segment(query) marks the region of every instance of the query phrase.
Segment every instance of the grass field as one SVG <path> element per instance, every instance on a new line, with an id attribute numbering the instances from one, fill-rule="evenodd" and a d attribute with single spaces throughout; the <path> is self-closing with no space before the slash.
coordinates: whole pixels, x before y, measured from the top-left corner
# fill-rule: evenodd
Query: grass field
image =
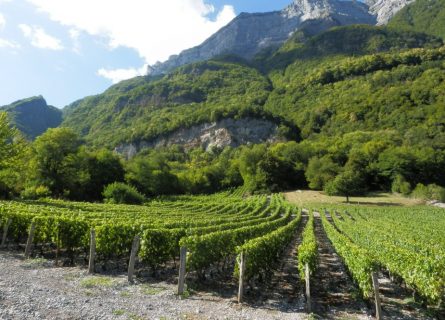
<path id="1" fill-rule="evenodd" d="M 360 197 L 350 197 L 350 203 L 356 205 L 366 205 L 389 206 L 416 206 L 424 204 L 423 200 L 408 198 L 395 194 L 387 193 L 375 193 Z M 290 192 L 284 194 L 286 199 L 290 202 L 302 207 L 305 205 L 316 204 L 346 204 L 346 197 L 328 196 L 319 191 L 298 191 Z"/>

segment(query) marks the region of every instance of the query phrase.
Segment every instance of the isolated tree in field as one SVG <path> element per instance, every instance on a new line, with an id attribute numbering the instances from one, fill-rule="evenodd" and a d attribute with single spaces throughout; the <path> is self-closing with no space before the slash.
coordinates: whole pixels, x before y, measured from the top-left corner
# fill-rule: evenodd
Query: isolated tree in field
<path id="1" fill-rule="evenodd" d="M 349 196 L 360 195 L 366 191 L 366 187 L 364 185 L 365 180 L 363 176 L 360 172 L 351 170 L 345 170 L 331 181 L 327 183 L 324 190 L 328 195 L 332 195 L 345 196 L 348 203 L 349 203 Z"/>

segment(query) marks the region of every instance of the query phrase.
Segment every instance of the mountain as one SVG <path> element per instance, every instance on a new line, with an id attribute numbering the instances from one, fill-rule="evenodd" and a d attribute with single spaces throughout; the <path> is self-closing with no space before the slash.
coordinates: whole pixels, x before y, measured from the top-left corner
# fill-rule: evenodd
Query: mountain
<path id="1" fill-rule="evenodd" d="M 369 7 L 369 12 L 376 16 L 377 21 L 377 25 L 383 25 L 388 23 L 391 19 L 393 17 L 402 9 L 406 6 L 415 1 L 416 0 L 367 0 L 366 2 Z"/>
<path id="2" fill-rule="evenodd" d="M 261 107 L 265 102 L 271 89 L 268 79 L 257 70 L 245 64 L 234 62 L 240 60 L 227 58 L 226 59 L 201 62 L 181 67 L 168 75 L 161 77 L 140 77 L 125 81 L 113 86 L 102 94 L 85 98 L 66 108 L 64 126 L 71 127 L 84 136 L 89 143 L 98 146 L 105 146 L 111 148 L 120 147 L 125 149 L 125 145 L 130 143 L 137 146 L 142 143 L 148 143 L 184 128 L 190 128 L 206 123 L 214 122 L 226 118 L 234 118 L 253 117 L 258 114 L 262 118 Z"/>
<path id="3" fill-rule="evenodd" d="M 57 127 L 62 123 L 62 111 L 52 106 L 48 106 L 45 100 L 42 96 L 38 96 L 16 101 L 9 105 L 0 107 L 0 111 L 6 111 L 9 115 L 12 123 L 28 138 L 32 140 L 46 131 L 47 129 Z"/>
<path id="4" fill-rule="evenodd" d="M 417 0 L 417 1 L 402 9 L 389 23 L 390 27 L 401 30 L 423 32 L 441 37 L 443 39 L 445 39 L 445 0 Z"/>
<path id="5" fill-rule="evenodd" d="M 442 40 L 434 36 L 410 31 L 401 31 L 384 27 L 378 27 L 363 25 L 355 25 L 357 26 L 337 27 L 333 28 L 316 36 L 310 37 L 303 31 L 295 33 L 280 49 L 273 52 L 269 55 L 260 56 L 256 61 L 257 67 L 267 72 L 276 69 L 282 69 L 294 62 L 308 60 L 308 64 L 313 59 L 321 59 L 326 60 L 330 57 L 366 55 L 382 52 L 404 50 L 412 48 L 436 48 L 442 45 Z"/>
<path id="6" fill-rule="evenodd" d="M 79 100 L 67 108 L 63 125 L 71 127 L 84 137 L 91 146 L 112 148 L 130 156 L 142 148 L 176 144 L 193 147 L 225 146 L 272 141 L 288 138 L 293 140 L 314 139 L 319 136 L 335 136 L 362 130 L 387 130 L 400 129 L 400 136 L 417 126 L 426 131 L 425 123 L 436 123 L 434 119 L 440 119 L 438 103 L 443 99 L 443 63 L 445 59 L 442 39 L 420 33 L 399 31 L 387 28 L 360 25 L 335 28 L 315 36 L 296 34 L 279 49 L 250 62 L 231 56 L 190 64 L 179 68 L 167 75 L 139 77 L 115 85 L 102 94 Z M 438 132 L 430 131 L 433 137 L 439 136 L 441 125 L 438 120 Z"/>
<path id="7" fill-rule="evenodd" d="M 376 17 L 368 12 L 369 8 L 366 4 L 356 1 L 324 0 L 296 0 L 282 11 L 263 13 L 242 13 L 199 46 L 184 51 L 169 58 L 166 62 L 157 64 L 149 67 L 148 73 L 152 75 L 167 73 L 177 67 L 194 62 L 208 60 L 218 56 L 230 54 L 250 59 L 261 51 L 271 47 L 276 48 L 280 46 L 297 30 L 304 29 L 311 34 L 315 34 L 336 26 L 356 24 L 376 24 Z"/>

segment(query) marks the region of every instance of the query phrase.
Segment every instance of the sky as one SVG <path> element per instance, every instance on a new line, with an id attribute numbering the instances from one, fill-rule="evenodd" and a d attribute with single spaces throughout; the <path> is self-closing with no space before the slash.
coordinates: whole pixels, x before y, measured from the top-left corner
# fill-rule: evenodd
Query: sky
<path id="1" fill-rule="evenodd" d="M 178 53 L 185 49 L 198 45 L 242 12 L 263 12 L 283 9 L 292 0 L 80 0 L 0 0 L 0 106 L 8 104 L 20 99 L 38 95 L 43 95 L 49 104 L 61 108 L 86 96 L 101 93 L 114 83 L 145 73 L 147 65 L 166 60 L 170 55 Z"/>

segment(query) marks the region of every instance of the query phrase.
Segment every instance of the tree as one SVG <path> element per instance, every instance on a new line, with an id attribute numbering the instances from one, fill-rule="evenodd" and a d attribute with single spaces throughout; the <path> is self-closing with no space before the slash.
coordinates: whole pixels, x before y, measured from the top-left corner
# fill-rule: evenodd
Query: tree
<path id="1" fill-rule="evenodd" d="M 309 160 L 308 166 L 305 174 L 307 179 L 309 183 L 309 188 L 317 190 L 322 190 L 329 181 L 333 180 L 340 170 L 340 168 L 329 156 L 325 156 L 321 158 L 314 157 Z"/>
<path id="2" fill-rule="evenodd" d="M 56 128 L 50 129 L 35 140 L 34 145 L 34 155 L 33 162 L 31 166 L 31 172 L 33 175 L 33 184 L 46 186 L 54 196 L 59 197 L 67 196 L 71 198 L 78 198 L 82 192 L 82 187 L 89 178 L 88 173 L 84 159 L 78 155 L 81 144 L 81 140 L 73 130 L 66 128 Z"/>
<path id="3" fill-rule="evenodd" d="M 406 196 L 410 194 L 411 192 L 411 187 L 410 183 L 406 181 L 404 177 L 401 175 L 397 175 L 393 181 L 391 189 L 393 193 L 400 193 Z"/>
<path id="4" fill-rule="evenodd" d="M 257 177 L 261 177 L 263 180 L 262 182 L 267 190 L 274 192 L 284 190 L 288 190 L 293 187 L 296 183 L 296 179 L 297 175 L 294 167 L 291 162 L 281 159 L 274 155 L 269 151 L 264 157 L 258 164 L 257 173 Z"/>
<path id="5" fill-rule="evenodd" d="M 89 179 L 85 188 L 85 198 L 89 200 L 101 200 L 103 196 L 102 191 L 104 187 L 114 182 L 124 182 L 125 171 L 122 162 L 119 156 L 106 149 L 103 149 L 98 151 L 83 154 L 82 156 L 86 158 L 87 166 L 87 170 L 89 174 Z"/>
<path id="6" fill-rule="evenodd" d="M 244 181 L 244 185 L 251 191 L 262 190 L 266 190 L 265 177 L 257 175 L 258 164 L 263 158 L 267 152 L 266 145 L 255 145 L 251 147 L 245 147 L 242 151 L 240 155 L 239 162 L 239 167 L 241 175 Z"/>
<path id="7" fill-rule="evenodd" d="M 24 187 L 25 174 L 25 159 L 27 159 L 27 150 L 28 146 L 26 142 L 20 134 L 18 130 L 10 125 L 7 114 L 4 112 L 0 112 L 0 197 L 4 198 L 9 197 L 13 194 L 19 193 Z"/>
<path id="8" fill-rule="evenodd" d="M 9 165 L 12 159 L 17 156 L 20 152 L 19 144 L 18 144 L 20 137 L 18 130 L 10 125 L 8 118 L 7 113 L 3 112 L 0 112 L 0 167 L 4 167 Z"/>
<path id="9" fill-rule="evenodd" d="M 335 179 L 327 183 L 325 187 L 325 192 L 329 195 L 338 195 L 345 196 L 348 203 L 349 203 L 349 197 L 355 195 L 361 195 L 366 191 L 366 187 L 364 185 L 365 180 L 363 176 L 359 172 L 351 170 L 346 170 L 335 177 Z"/>
<path id="10" fill-rule="evenodd" d="M 123 183 L 115 182 L 105 187 L 103 194 L 104 200 L 106 203 L 117 204 L 142 204 L 145 198 L 132 186 Z"/>
<path id="11" fill-rule="evenodd" d="M 133 185 L 142 193 L 148 196 L 173 194 L 178 193 L 179 188 L 179 184 L 177 176 L 171 173 L 166 157 L 163 155 L 156 152 L 153 152 L 148 155 L 136 157 L 128 164 L 127 169 L 126 180 Z"/>

